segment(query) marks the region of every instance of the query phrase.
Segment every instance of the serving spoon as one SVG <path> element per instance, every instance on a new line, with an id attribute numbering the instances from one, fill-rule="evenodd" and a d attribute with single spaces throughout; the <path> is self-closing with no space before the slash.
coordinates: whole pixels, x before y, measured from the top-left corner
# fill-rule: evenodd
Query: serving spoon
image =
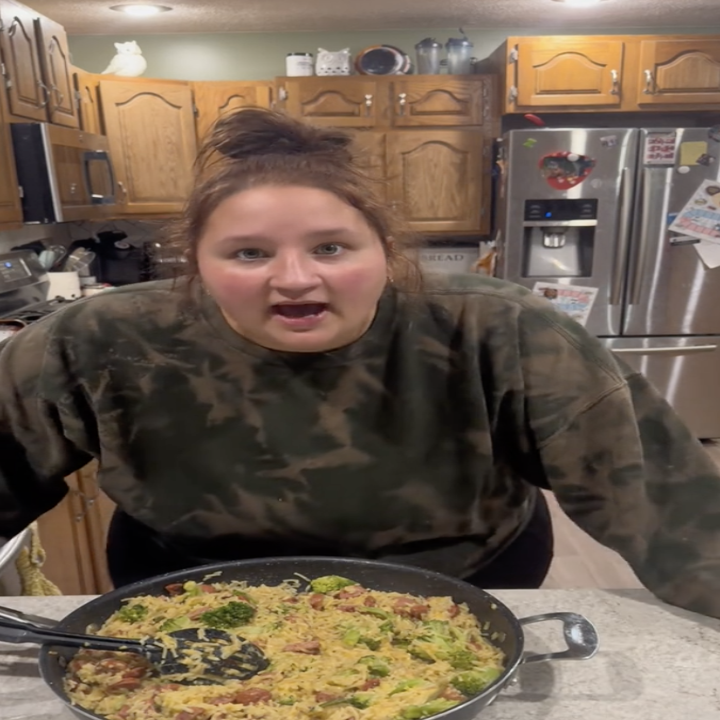
<path id="1" fill-rule="evenodd" d="M 268 668 L 269 662 L 260 648 L 244 639 L 213 628 L 189 628 L 167 633 L 176 646 L 171 649 L 154 642 L 72 633 L 59 630 L 44 618 L 34 618 L 8 608 L 0 607 L 0 641 L 17 644 L 40 644 L 92 650 L 135 653 L 145 658 L 153 667 L 158 674 L 179 684 L 209 684 L 232 680 L 246 680 Z M 193 678 L 181 677 L 191 673 Z"/>

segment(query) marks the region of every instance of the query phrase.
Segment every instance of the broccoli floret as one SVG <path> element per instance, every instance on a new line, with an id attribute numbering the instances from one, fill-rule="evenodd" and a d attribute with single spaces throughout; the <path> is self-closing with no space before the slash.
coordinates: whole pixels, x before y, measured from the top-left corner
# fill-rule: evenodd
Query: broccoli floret
<path id="1" fill-rule="evenodd" d="M 289 697 L 287 698 L 282 698 L 275 701 L 278 704 L 284 706 L 293 706 L 296 702 L 295 698 Z"/>
<path id="2" fill-rule="evenodd" d="M 436 699 L 422 705 L 416 706 L 410 706 L 401 710 L 400 717 L 403 720 L 421 720 L 448 710 L 458 704 L 458 702 L 444 699 Z"/>
<path id="3" fill-rule="evenodd" d="M 368 694 L 356 694 L 348 699 L 348 703 L 353 707 L 360 709 L 364 709 L 368 708 L 371 704 L 372 700 L 372 695 Z"/>
<path id="4" fill-rule="evenodd" d="M 359 630 L 355 628 L 350 628 L 346 630 L 341 639 L 341 642 L 348 647 L 355 647 L 361 640 L 361 634 Z"/>
<path id="5" fill-rule="evenodd" d="M 498 668 L 485 668 L 487 669 L 462 672 L 452 678 L 451 683 L 453 687 L 468 697 L 476 695 L 482 691 L 502 674 L 502 670 Z"/>
<path id="6" fill-rule="evenodd" d="M 173 632 L 188 628 L 191 622 L 189 618 L 183 616 L 176 618 L 168 619 L 160 626 L 159 630 L 162 632 Z"/>
<path id="7" fill-rule="evenodd" d="M 358 584 L 354 581 L 338 576 L 334 576 L 330 575 L 317 578 L 311 581 L 310 586 L 313 592 L 323 594 L 333 593 L 347 587 Z"/>
<path id="8" fill-rule="evenodd" d="M 188 581 L 183 584 L 183 588 L 184 592 L 190 596 L 198 596 L 202 594 L 202 590 L 196 581 Z"/>
<path id="9" fill-rule="evenodd" d="M 425 681 L 418 679 L 410 679 L 400 682 L 389 694 L 390 696 L 401 693 L 419 686 L 423 685 Z"/>
<path id="10" fill-rule="evenodd" d="M 367 656 L 360 659 L 359 663 L 366 665 L 368 669 L 368 674 L 375 677 L 387 677 L 390 672 L 390 668 L 386 662 L 374 656 Z"/>
<path id="11" fill-rule="evenodd" d="M 134 604 L 132 605 L 126 605 L 117 612 L 117 619 L 130 623 L 138 622 L 147 617 L 148 611 L 147 607 L 140 604 Z"/>
<path id="12" fill-rule="evenodd" d="M 432 637 L 434 636 L 448 638 L 452 637 L 451 629 L 449 623 L 445 621 L 430 620 L 423 622 L 423 637 Z"/>
<path id="13" fill-rule="evenodd" d="M 359 607 L 358 612 L 365 614 L 372 615 L 381 619 L 386 620 L 390 617 L 388 612 L 375 607 Z"/>
<path id="14" fill-rule="evenodd" d="M 207 626 L 219 629 L 229 629 L 237 627 L 247 623 L 253 618 L 256 613 L 255 609 L 245 602 L 240 602 L 232 601 L 227 604 L 215 610 L 208 611 L 200 615 L 200 621 Z"/>
<path id="15" fill-rule="evenodd" d="M 364 645 L 370 650 L 375 651 L 379 650 L 382 645 L 382 640 L 365 636 L 364 636 L 359 640 L 360 644 Z"/>
<path id="16" fill-rule="evenodd" d="M 453 648 L 446 658 L 445 658 L 454 669 L 459 670 L 469 670 L 473 669 L 477 662 L 477 658 L 473 652 L 465 648 Z"/>

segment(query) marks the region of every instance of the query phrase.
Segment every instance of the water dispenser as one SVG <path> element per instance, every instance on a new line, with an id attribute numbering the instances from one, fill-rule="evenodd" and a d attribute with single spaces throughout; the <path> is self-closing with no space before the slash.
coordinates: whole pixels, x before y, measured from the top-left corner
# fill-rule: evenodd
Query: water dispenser
<path id="1" fill-rule="evenodd" d="M 592 269 L 598 205 L 597 199 L 555 199 L 551 200 L 525 200 L 523 234 L 523 277 L 556 278 L 589 277 L 592 273 Z"/>

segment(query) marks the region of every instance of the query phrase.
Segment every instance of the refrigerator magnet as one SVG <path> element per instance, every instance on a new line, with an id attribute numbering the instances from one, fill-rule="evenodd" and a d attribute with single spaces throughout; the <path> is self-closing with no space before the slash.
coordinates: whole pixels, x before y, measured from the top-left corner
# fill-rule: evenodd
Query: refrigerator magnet
<path id="1" fill-rule="evenodd" d="M 617 136 L 613 135 L 609 136 L 605 136 L 600 138 L 601 145 L 606 148 L 611 148 L 617 146 Z"/>
<path id="2" fill-rule="evenodd" d="M 524 147 L 530 149 L 534 148 L 538 141 L 534 138 L 528 138 L 523 144 Z"/>
<path id="3" fill-rule="evenodd" d="M 591 173 L 596 163 L 594 159 L 568 151 L 564 151 L 543 156 L 538 164 L 542 175 L 550 187 L 560 191 L 575 187 L 584 181 Z"/>
<path id="4" fill-rule="evenodd" d="M 709 129 L 708 133 L 708 137 L 713 141 L 720 143 L 720 125 L 715 125 Z"/>
<path id="5" fill-rule="evenodd" d="M 684 165 L 677 168 L 677 172 L 680 174 L 688 174 L 690 171 L 690 167 L 686 165 Z"/>
<path id="6" fill-rule="evenodd" d="M 697 160 L 697 164 L 708 167 L 712 165 L 712 164 L 716 162 L 716 158 L 712 155 L 706 154 L 708 153 L 703 153 Z"/>

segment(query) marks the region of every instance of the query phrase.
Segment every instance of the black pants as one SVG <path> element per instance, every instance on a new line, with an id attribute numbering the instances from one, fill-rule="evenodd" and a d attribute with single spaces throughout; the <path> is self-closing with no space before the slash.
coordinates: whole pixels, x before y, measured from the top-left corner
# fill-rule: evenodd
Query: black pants
<path id="1" fill-rule="evenodd" d="M 181 570 L 212 562 L 209 558 L 202 561 L 167 544 L 157 533 L 120 510 L 116 510 L 110 525 L 107 544 L 107 556 L 110 575 L 116 588 L 158 575 Z M 542 494 L 538 492 L 538 499 L 533 516 L 524 530 L 495 560 L 470 577 L 466 581 L 480 588 L 493 589 L 534 589 L 541 586 L 549 570 L 553 557 L 553 531 L 548 506 Z"/>

